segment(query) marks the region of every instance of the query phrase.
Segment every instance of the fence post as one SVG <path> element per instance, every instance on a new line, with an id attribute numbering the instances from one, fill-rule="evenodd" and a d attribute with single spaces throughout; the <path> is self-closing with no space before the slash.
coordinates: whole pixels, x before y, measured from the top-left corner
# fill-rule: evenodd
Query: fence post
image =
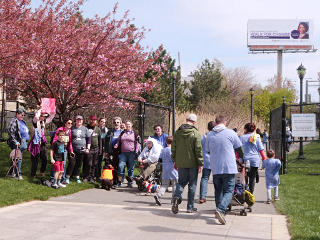
<path id="1" fill-rule="evenodd" d="M 283 174 L 287 174 L 287 152 L 286 135 L 286 109 L 285 96 L 283 96 L 282 111 L 282 130 L 281 139 L 282 137 L 281 146 L 282 146 L 281 149 L 282 155 L 281 153 L 282 159 L 282 168 L 281 173 Z"/>
<path id="2" fill-rule="evenodd" d="M 142 140 L 143 140 L 144 136 L 144 125 L 143 127 L 144 119 L 143 104 L 143 102 L 141 101 L 139 101 L 139 116 L 138 114 L 139 118 L 139 134 Z"/>

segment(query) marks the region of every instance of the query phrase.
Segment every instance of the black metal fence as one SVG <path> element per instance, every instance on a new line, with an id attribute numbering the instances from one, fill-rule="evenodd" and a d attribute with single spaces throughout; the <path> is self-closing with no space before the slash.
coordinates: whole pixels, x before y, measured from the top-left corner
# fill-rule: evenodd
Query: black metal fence
<path id="1" fill-rule="evenodd" d="M 124 121 L 129 120 L 133 122 L 134 127 L 139 133 L 142 138 L 145 138 L 154 134 L 153 126 L 156 124 L 162 125 L 164 132 L 168 133 L 170 132 L 171 114 L 171 110 L 169 107 L 140 101 L 125 99 L 131 103 L 131 107 L 127 109 L 120 107 L 112 107 L 108 108 L 106 112 L 102 112 L 98 113 L 85 110 L 75 113 L 75 115 L 80 114 L 84 116 L 85 120 L 88 120 L 90 115 L 93 114 L 97 115 L 99 117 L 106 117 L 106 124 L 108 128 L 112 128 L 113 124 L 113 118 L 116 116 L 120 117 Z M 15 111 L 0 111 L 0 136 L 4 142 L 7 138 L 7 127 L 10 121 L 15 115 Z M 35 113 L 27 113 L 24 119 L 31 130 L 31 123 Z M 47 131 L 54 131 L 56 128 L 55 124 L 51 123 L 47 125 Z"/>
<path id="2" fill-rule="evenodd" d="M 296 113 L 300 113 L 300 104 L 286 104 L 284 100 L 281 107 L 274 109 L 270 111 L 270 126 L 269 147 L 275 150 L 276 156 L 278 158 L 282 161 L 282 166 L 281 173 L 286 174 L 287 172 L 292 173 L 315 174 L 320 174 L 320 157 L 314 157 L 314 152 L 312 156 L 305 156 L 303 159 L 301 153 L 305 144 L 313 142 L 319 143 L 319 132 L 316 137 L 309 138 L 311 137 L 295 138 L 288 135 L 292 130 L 292 114 Z M 320 103 L 314 103 L 310 104 L 302 104 L 302 113 L 314 113 L 316 116 L 316 127 L 320 132 Z M 289 150 L 293 151 L 296 150 L 288 159 Z M 302 145 L 300 147 L 300 140 Z M 290 129 L 290 132 L 287 131 Z"/>

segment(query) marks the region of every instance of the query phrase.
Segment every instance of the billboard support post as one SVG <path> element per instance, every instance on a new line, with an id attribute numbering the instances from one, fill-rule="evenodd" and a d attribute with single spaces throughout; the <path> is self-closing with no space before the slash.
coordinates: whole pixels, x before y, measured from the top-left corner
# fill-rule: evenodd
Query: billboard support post
<path id="1" fill-rule="evenodd" d="M 282 55 L 283 51 L 281 50 L 277 50 L 277 81 L 278 79 L 277 83 L 280 84 L 282 79 Z M 279 88 L 281 88 L 281 86 L 276 86 Z"/>

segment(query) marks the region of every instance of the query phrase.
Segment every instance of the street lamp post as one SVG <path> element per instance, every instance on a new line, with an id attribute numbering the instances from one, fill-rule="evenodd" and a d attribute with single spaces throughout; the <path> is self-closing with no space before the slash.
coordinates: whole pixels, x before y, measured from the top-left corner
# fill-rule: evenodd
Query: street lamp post
<path id="1" fill-rule="evenodd" d="M 318 128 L 319 132 L 319 141 L 320 139 L 320 106 L 318 106 L 319 109 L 318 116 L 319 114 L 318 119 L 318 126 L 319 130 Z M 320 102 L 320 87 L 318 88 L 319 98 L 319 104 Z"/>
<path id="2" fill-rule="evenodd" d="M 172 113 L 173 114 L 172 117 L 172 136 L 174 135 L 175 131 L 175 113 L 176 97 L 175 91 L 176 89 L 176 83 L 177 73 L 177 69 L 174 67 L 173 66 L 171 74 L 172 78 L 173 94 L 172 99 L 173 103 L 172 108 L 173 108 Z"/>
<path id="3" fill-rule="evenodd" d="M 306 68 L 301 64 L 297 69 L 298 74 L 300 81 L 300 114 L 302 114 L 303 110 L 303 79 L 305 75 L 306 71 Z M 303 139 L 304 138 L 300 137 L 299 150 L 299 154 L 297 158 L 298 159 L 305 159 L 303 151 Z"/>
<path id="4" fill-rule="evenodd" d="M 250 88 L 250 95 L 251 99 L 250 114 L 251 112 L 250 123 L 254 122 L 253 121 L 253 101 L 254 89 L 252 88 Z"/>

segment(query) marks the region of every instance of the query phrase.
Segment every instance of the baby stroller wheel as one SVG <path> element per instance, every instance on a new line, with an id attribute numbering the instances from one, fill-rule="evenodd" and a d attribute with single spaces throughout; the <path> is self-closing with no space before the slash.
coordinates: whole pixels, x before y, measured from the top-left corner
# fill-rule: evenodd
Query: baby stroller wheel
<path id="1" fill-rule="evenodd" d="M 250 207 L 248 207 L 249 212 L 252 212 L 252 208 Z"/>
<path id="2" fill-rule="evenodd" d="M 141 183 L 138 184 L 138 189 L 139 191 L 143 191 L 145 187 L 145 186 Z"/>
<path id="3" fill-rule="evenodd" d="M 247 216 L 247 212 L 246 214 L 245 210 L 241 210 L 240 213 L 241 216 Z"/>

